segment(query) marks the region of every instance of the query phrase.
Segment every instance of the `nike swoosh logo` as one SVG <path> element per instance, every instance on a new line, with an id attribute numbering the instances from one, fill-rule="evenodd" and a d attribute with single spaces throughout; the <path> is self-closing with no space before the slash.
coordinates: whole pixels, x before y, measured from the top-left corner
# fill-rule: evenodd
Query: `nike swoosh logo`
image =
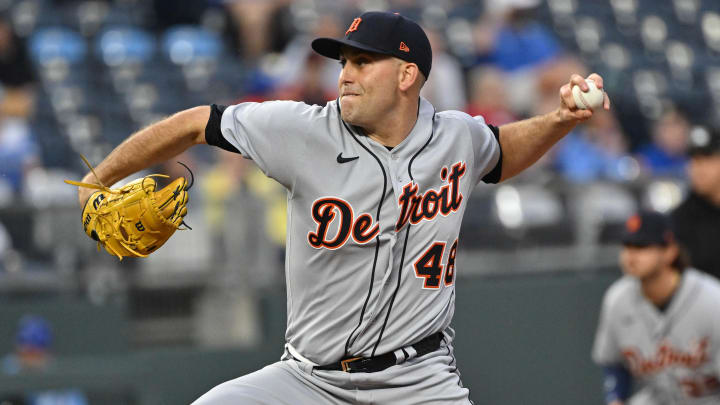
<path id="1" fill-rule="evenodd" d="M 349 162 L 355 160 L 359 158 L 359 156 L 351 157 L 348 158 L 342 157 L 342 152 L 338 154 L 337 158 L 337 162 L 340 163 L 340 164 Z"/>

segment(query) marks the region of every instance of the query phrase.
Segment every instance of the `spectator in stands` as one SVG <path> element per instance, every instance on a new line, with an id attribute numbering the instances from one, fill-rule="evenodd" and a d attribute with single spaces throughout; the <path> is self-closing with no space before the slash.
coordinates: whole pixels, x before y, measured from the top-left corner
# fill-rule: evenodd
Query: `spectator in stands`
<path id="1" fill-rule="evenodd" d="M 247 78 L 247 94 L 240 99 L 244 101 L 264 101 L 278 99 L 289 99 L 314 103 L 324 105 L 326 101 L 337 97 L 337 78 L 341 66 L 335 61 L 325 58 L 320 58 L 312 50 L 309 44 L 314 37 L 336 37 L 341 36 L 345 29 L 335 14 L 324 13 L 317 16 L 313 24 L 307 27 L 307 32 L 299 33 L 288 44 L 278 57 L 270 59 L 260 67 L 251 70 Z"/>
<path id="2" fill-rule="evenodd" d="M 25 315 L 19 319 L 15 343 L 15 350 L 1 359 L 0 366 L 0 371 L 10 375 L 34 372 L 42 372 L 52 366 L 52 356 L 51 349 L 53 341 L 53 335 L 49 322 L 42 317 L 34 315 Z M 85 394 L 77 389 L 71 388 L 31 392 L 24 396 L 13 396 L 9 404 L 16 405 L 24 404 L 35 405 L 62 404 L 67 405 L 87 405 L 88 401 Z M 0 404 L 5 404 L 4 399 L 0 397 Z"/>
<path id="3" fill-rule="evenodd" d="M 717 128 L 709 130 L 701 127 L 695 127 L 691 132 L 689 139 L 689 146 L 688 153 L 690 157 L 688 172 L 690 183 L 690 192 L 686 199 L 671 215 L 676 234 L 680 242 L 685 246 L 689 253 L 692 266 L 720 278 L 720 257 L 717 252 L 720 239 L 720 132 Z"/>
<path id="4" fill-rule="evenodd" d="M 197 25 L 201 22 L 201 18 L 210 5 L 207 0 L 184 0 L 182 6 L 178 8 L 176 0 L 152 0 L 152 8 L 154 19 L 154 26 L 157 30 L 162 31 L 176 25 Z"/>
<path id="5" fill-rule="evenodd" d="M 667 176 L 680 178 L 685 176 L 686 172 L 687 158 L 686 153 L 688 138 L 690 130 L 690 125 L 685 115 L 676 109 L 667 109 L 653 126 L 652 142 L 639 149 L 638 158 L 645 173 L 650 176 Z"/>
<path id="6" fill-rule="evenodd" d="M 287 0 L 269 0 L 265 1 L 249 0 L 233 0 L 225 3 L 231 19 L 230 27 L 236 30 L 231 41 L 236 45 L 244 61 L 254 64 L 264 55 L 271 52 L 280 52 L 288 44 L 295 32 L 292 16 L 289 11 L 291 2 Z"/>
<path id="7" fill-rule="evenodd" d="M 625 158 L 629 157 L 626 139 L 620 130 L 617 122 L 612 114 L 608 113 L 597 114 L 595 121 L 587 122 L 574 130 L 557 145 L 554 152 L 554 163 L 557 170 L 567 179 L 574 182 L 587 182 L 601 180 L 625 180 L 628 174 L 626 170 Z"/>
<path id="8" fill-rule="evenodd" d="M 15 192 L 20 191 L 24 176 L 29 169 L 39 164 L 39 150 L 32 136 L 27 119 L 31 115 L 33 107 L 33 86 L 35 79 L 32 66 L 29 60 L 24 42 L 14 32 L 8 16 L 0 14 L 0 174 L 0 189 L 9 187 Z"/>
<path id="9" fill-rule="evenodd" d="M 421 96 L 427 98 L 436 107 L 437 111 L 451 110 L 461 110 L 466 104 L 465 83 L 461 66 L 457 59 L 446 52 L 447 47 L 445 39 L 440 32 L 426 27 L 425 31 L 431 44 L 432 50 L 432 70 L 437 73 L 430 77 L 422 89 Z"/>
<path id="10" fill-rule="evenodd" d="M 310 104 L 324 105 L 327 101 L 337 97 L 337 89 L 330 91 L 325 85 L 325 73 L 326 59 L 317 54 L 307 54 L 299 79 L 290 85 L 279 88 L 273 98 L 300 101 Z"/>
<path id="11" fill-rule="evenodd" d="M 596 115 L 596 120 L 578 126 L 554 147 L 550 154 L 546 155 L 547 162 L 542 162 L 571 182 L 584 183 L 600 180 L 622 180 L 626 178 L 625 163 L 628 152 L 628 144 L 614 115 L 606 112 Z M 566 55 L 545 66 L 537 75 L 536 90 L 532 92 L 538 97 L 532 108 L 531 114 L 542 114 L 552 110 L 558 96 L 556 90 L 572 72 L 578 72 L 585 77 L 589 72 L 588 68 L 578 59 L 570 55 Z"/>
<path id="12" fill-rule="evenodd" d="M 44 318 L 33 315 L 26 315 L 19 319 L 15 342 L 15 350 L 9 354 L 2 358 L 2 371 L 7 374 L 11 375 L 31 371 L 40 371 L 46 369 L 49 365 L 52 358 L 50 350 L 52 343 L 53 337 L 50 325 Z"/>
<path id="13" fill-rule="evenodd" d="M 483 27 L 492 27 L 497 19 L 501 18 L 502 23 L 492 31 L 481 29 L 477 34 L 480 40 L 478 50 L 480 63 L 490 63 L 507 72 L 535 67 L 551 61 L 560 56 L 562 49 L 552 33 L 534 19 L 534 11 L 540 4 L 540 0 L 486 0 L 486 7 L 487 13 L 484 21 L 478 24 Z"/>
<path id="14" fill-rule="evenodd" d="M 469 103 L 465 109 L 465 111 L 474 116 L 479 115 L 483 116 L 486 122 L 498 126 L 513 122 L 518 119 L 510 109 L 508 102 L 507 87 L 503 84 L 507 81 L 502 71 L 492 67 L 478 67 L 471 71 L 469 75 L 469 84 L 470 92 Z"/>

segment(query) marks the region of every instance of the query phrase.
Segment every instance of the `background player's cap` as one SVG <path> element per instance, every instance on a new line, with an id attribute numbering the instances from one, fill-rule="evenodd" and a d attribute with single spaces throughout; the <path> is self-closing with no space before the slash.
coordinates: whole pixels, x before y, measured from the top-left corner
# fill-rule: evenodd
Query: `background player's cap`
<path id="1" fill-rule="evenodd" d="M 674 238 L 669 219 L 661 213 L 649 211 L 644 211 L 632 216 L 626 221 L 624 233 L 622 239 L 623 245 L 638 246 L 666 245 L 674 240 Z"/>
<path id="2" fill-rule="evenodd" d="M 341 39 L 327 38 L 316 38 L 311 45 L 316 52 L 324 56 L 335 59 L 339 59 L 341 46 L 345 45 L 366 51 L 389 55 L 416 64 L 427 80 L 431 69 L 432 53 L 430 43 L 423 29 L 415 22 L 398 14 L 383 12 L 367 12 L 354 19 L 345 33 L 345 37 Z"/>
<path id="3" fill-rule="evenodd" d="M 18 327 L 15 344 L 19 347 L 36 349 L 40 350 L 49 349 L 52 343 L 52 332 L 49 324 L 44 318 L 33 315 L 25 315 L 18 321 Z"/>
<path id="4" fill-rule="evenodd" d="M 719 129 L 697 126 L 692 128 L 688 141 L 688 148 L 687 152 L 689 156 L 706 155 L 720 154 L 720 133 Z"/>

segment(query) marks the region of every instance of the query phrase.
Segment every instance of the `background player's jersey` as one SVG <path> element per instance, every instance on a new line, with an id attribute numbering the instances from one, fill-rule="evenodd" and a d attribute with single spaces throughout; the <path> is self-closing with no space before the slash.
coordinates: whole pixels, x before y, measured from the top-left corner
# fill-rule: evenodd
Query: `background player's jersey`
<path id="1" fill-rule="evenodd" d="M 605 294 L 593 351 L 593 359 L 600 365 L 624 364 L 632 374 L 635 380 L 644 385 L 643 395 L 651 397 L 650 404 L 720 404 L 720 299 L 720 283 L 712 277 L 693 269 L 687 269 L 683 274 L 681 284 L 665 312 L 661 312 L 643 296 L 639 281 L 627 276 L 615 282 Z"/>
<path id="2" fill-rule="evenodd" d="M 285 101 L 246 103 L 228 107 L 222 115 L 220 130 L 223 139 L 288 189 L 288 222 L 286 268 L 288 319 L 286 340 L 300 355 L 320 365 L 334 362 L 347 355 L 367 357 L 392 351 L 449 327 L 454 308 L 455 258 L 461 220 L 471 192 L 479 180 L 498 181 L 501 152 L 496 136 L 480 117 L 474 118 L 456 111 L 436 113 L 430 103 L 421 98 L 417 122 L 407 138 L 391 150 L 363 135 L 360 130 L 343 122 L 337 101 L 330 102 L 324 107 Z"/>

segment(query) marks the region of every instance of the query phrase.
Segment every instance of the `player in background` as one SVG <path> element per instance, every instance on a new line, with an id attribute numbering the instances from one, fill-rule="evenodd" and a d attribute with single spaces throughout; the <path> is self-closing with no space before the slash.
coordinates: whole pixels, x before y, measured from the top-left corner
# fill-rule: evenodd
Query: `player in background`
<path id="1" fill-rule="evenodd" d="M 656 212 L 644 212 L 628 219 L 619 262 L 625 275 L 608 289 L 604 298 L 592 355 L 595 362 L 603 367 L 605 375 L 604 386 L 606 403 L 614 405 L 630 404 L 643 405 L 720 404 L 720 305 L 720 284 L 715 278 L 687 266 L 681 248 L 677 242 L 666 217 Z M 636 385 L 637 393 L 631 397 L 632 385 Z"/>
<path id="2" fill-rule="evenodd" d="M 720 131 L 716 128 L 695 127 L 690 132 L 688 152 L 689 157 L 688 174 L 690 186 L 690 192 L 682 204 L 673 211 L 671 215 L 673 226 L 679 241 L 688 251 L 690 260 L 693 266 L 720 279 L 720 256 L 718 252 L 720 237 Z"/>

